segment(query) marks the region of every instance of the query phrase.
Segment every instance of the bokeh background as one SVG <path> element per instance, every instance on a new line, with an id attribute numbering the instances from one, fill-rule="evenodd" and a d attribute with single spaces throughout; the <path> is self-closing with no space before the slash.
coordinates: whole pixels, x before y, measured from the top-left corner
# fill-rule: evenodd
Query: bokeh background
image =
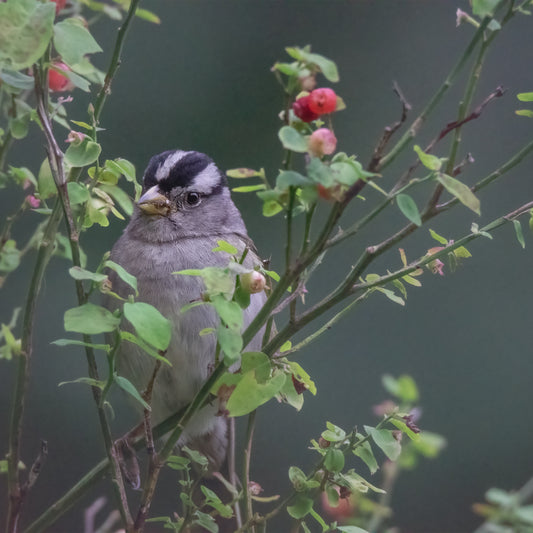
<path id="1" fill-rule="evenodd" d="M 375 295 L 297 358 L 318 384 L 317 397 L 307 396 L 302 412 L 273 403 L 259 410 L 252 475 L 268 494 L 286 494 L 288 465 L 310 467 L 315 457 L 307 448 L 310 438 L 317 437 L 328 420 L 346 428 L 376 423 L 371 407 L 387 397 L 380 384 L 383 373 L 412 375 L 421 387 L 423 413 L 420 426 L 445 435 L 449 445 L 437 460 L 423 462 L 418 470 L 401 475 L 393 496 L 394 523 L 405 533 L 471 532 L 480 521 L 470 508 L 492 486 L 517 490 L 533 473 L 533 426 L 531 419 L 533 362 L 531 329 L 533 241 L 527 233 L 528 248 L 520 248 L 510 225 L 494 233 L 494 240 L 476 240 L 469 248 L 473 255 L 455 272 L 440 276 L 423 275 L 423 288 L 410 288 L 405 309 Z M 342 80 L 334 87 L 347 103 L 347 109 L 333 117 L 340 150 L 355 154 L 366 164 L 382 128 L 398 119 L 401 105 L 390 90 L 395 79 L 412 105 L 412 120 L 439 86 L 474 32 L 472 26 L 455 27 L 455 8 L 469 9 L 467 2 L 388 0 L 378 2 L 293 0 L 282 1 L 148 0 L 143 4 L 162 18 L 160 27 L 136 19 L 126 44 L 123 61 L 102 119 L 104 158 L 125 157 L 135 164 L 140 175 L 151 155 L 175 147 L 205 151 L 224 169 L 241 166 L 264 167 L 273 181 L 283 155 L 277 136 L 282 95 L 270 68 L 276 60 L 287 60 L 284 46 L 312 44 L 313 50 L 337 61 Z M 23 458 L 30 464 L 42 437 L 49 441 L 49 458 L 26 506 L 30 516 L 45 508 L 103 455 L 99 429 L 89 392 L 82 384 L 58 388 L 56 383 L 86 375 L 83 352 L 49 345 L 62 335 L 63 311 L 76 304 L 66 261 L 55 258 L 51 263 L 40 301 L 32 373 L 23 444 Z M 513 114 L 520 105 L 515 94 L 533 90 L 532 19 L 521 15 L 502 31 L 488 57 L 474 103 L 479 103 L 500 84 L 509 90 L 464 129 L 462 150 L 472 153 L 476 162 L 466 170 L 462 178 L 471 184 L 498 167 L 532 137 L 533 121 Z M 466 234 L 474 220 L 481 225 L 533 198 L 533 163 L 531 159 L 481 194 L 482 216 L 478 218 L 462 206 L 431 222 L 430 227 L 449 238 Z M 309 299 L 315 299 L 354 262 L 365 246 L 379 242 L 404 224 L 402 216 L 392 207 L 355 240 L 332 252 L 309 289 Z M 273 268 L 282 268 L 281 217 L 265 220 L 254 195 L 233 195 L 263 257 L 271 257 Z M 0 321 L 9 322 L 12 308 L 22 304 L 34 258 L 29 256 L 0 292 Z M 115 220 L 109 228 L 93 228 L 82 238 L 93 267 L 122 231 L 124 223 Z M 428 122 L 418 142 L 423 146 L 454 118 L 462 89 L 454 87 Z M 27 166 L 36 172 L 46 152 L 35 126 L 31 137 L 12 152 L 12 164 Z M 14 363 L 0 362 L 0 428 L 6 428 Z M 419 256 L 435 244 L 423 228 L 403 243 L 409 257 Z M 177 483 L 170 476 L 160 490 L 156 513 L 168 512 L 177 502 Z M 50 530 L 56 532 L 83 531 L 80 506 Z M 98 40 L 107 51 L 116 33 L 116 24 L 105 20 L 94 29 Z M 383 182 L 387 188 L 414 159 L 410 151 L 384 174 Z M 88 97 L 76 90 L 69 117 L 85 121 Z M 0 209 L 3 216 L 19 203 L 20 191 L 1 190 Z M 118 433 L 134 418 L 118 396 L 113 398 L 118 413 L 127 412 L 115 423 Z M 381 272 L 401 265 L 396 249 L 372 269 Z M 38 215 L 29 213 L 16 231 L 21 242 Z M 288 531 L 288 518 L 281 517 L 271 531 Z M 368 208 L 358 201 L 344 223 Z M 102 485 L 82 502 L 86 506 L 106 490 Z M 94 58 L 103 70 L 109 61 L 108 52 Z M 7 436 L 1 429 L 0 444 L 3 453 Z M 437 155 L 446 155 L 447 143 L 440 144 Z"/>

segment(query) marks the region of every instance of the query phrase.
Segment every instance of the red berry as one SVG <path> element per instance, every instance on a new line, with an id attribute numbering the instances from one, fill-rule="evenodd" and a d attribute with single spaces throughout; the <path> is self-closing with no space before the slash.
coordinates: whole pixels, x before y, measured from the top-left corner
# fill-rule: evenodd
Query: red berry
<path id="1" fill-rule="evenodd" d="M 309 105 L 309 101 L 310 97 L 309 96 L 304 96 L 298 99 L 294 102 L 292 107 L 295 115 L 303 121 L 306 122 L 310 122 L 317 119 L 319 115 L 311 111 Z"/>
<path id="2" fill-rule="evenodd" d="M 73 83 L 60 71 L 70 71 L 70 68 L 65 64 L 61 62 L 57 62 L 52 64 L 49 73 L 49 90 L 56 92 L 63 92 L 72 90 L 74 87 Z"/>
<path id="3" fill-rule="evenodd" d="M 320 88 L 312 91 L 309 96 L 309 107 L 312 112 L 319 115 L 330 113 L 336 110 L 337 102 L 337 97 L 335 92 L 329 88 Z"/>
<path id="4" fill-rule="evenodd" d="M 65 7 L 66 1 L 67 0 L 51 0 L 51 1 L 56 3 L 56 15 Z"/>

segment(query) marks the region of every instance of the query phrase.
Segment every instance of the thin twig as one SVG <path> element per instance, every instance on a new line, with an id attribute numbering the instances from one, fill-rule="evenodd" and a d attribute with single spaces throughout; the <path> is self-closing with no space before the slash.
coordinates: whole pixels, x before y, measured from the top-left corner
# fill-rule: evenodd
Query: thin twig
<path id="1" fill-rule="evenodd" d="M 246 436 L 246 444 L 243 455 L 243 472 L 242 474 L 244 498 L 245 521 L 249 523 L 254 514 L 253 511 L 252 500 L 250 490 L 250 466 L 253 438 L 255 427 L 256 415 L 256 411 L 249 413 Z M 252 524 L 250 528 L 250 533 L 255 533 L 255 529 Z"/>
<path id="2" fill-rule="evenodd" d="M 402 105 L 402 111 L 400 119 L 393 124 L 385 127 L 383 133 L 374 150 L 372 158 L 367 168 L 369 172 L 375 172 L 379 169 L 381 160 L 385 149 L 394 134 L 406 121 L 408 113 L 411 109 L 411 105 L 406 100 L 398 85 L 395 80 L 393 84 L 393 91 L 398 97 Z"/>
<path id="3" fill-rule="evenodd" d="M 376 171 L 380 171 L 391 163 L 403 150 L 418 133 L 423 124 L 431 113 L 437 106 L 440 101 L 449 88 L 453 85 L 458 75 L 461 71 L 476 47 L 478 42 L 482 39 L 487 26 L 492 19 L 492 16 L 485 16 L 471 40 L 462 56 L 454 66 L 433 97 L 411 125 L 407 131 L 390 151 L 385 156 L 381 158 L 380 163 Z"/>

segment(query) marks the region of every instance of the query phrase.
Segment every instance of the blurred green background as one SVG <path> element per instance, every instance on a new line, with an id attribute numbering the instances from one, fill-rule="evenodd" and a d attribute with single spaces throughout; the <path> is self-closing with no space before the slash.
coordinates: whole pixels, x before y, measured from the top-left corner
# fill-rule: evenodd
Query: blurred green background
<path id="1" fill-rule="evenodd" d="M 528 248 L 521 250 L 510 226 L 468 247 L 474 256 L 445 277 L 424 275 L 422 289 L 411 288 L 405 309 L 375 295 L 297 358 L 317 383 L 317 398 L 307 395 L 302 413 L 275 403 L 259 410 L 251 477 L 269 494 L 286 494 L 288 465 L 311 466 L 315 457 L 307 448 L 310 439 L 319 436 L 327 419 L 345 428 L 376 423 L 371 407 L 387 397 L 380 384 L 383 373 L 410 373 L 421 387 L 423 414 L 420 426 L 445 435 L 449 444 L 439 459 L 422 463 L 418 470 L 401 475 L 393 496 L 394 522 L 405 533 L 471 532 L 479 521 L 470 508 L 492 486 L 515 490 L 533 474 L 533 426 L 531 419 L 533 365 L 531 327 L 533 242 L 527 233 Z M 390 89 L 395 79 L 412 105 L 412 121 L 444 79 L 475 30 L 470 26 L 455 27 L 455 8 L 469 9 L 467 2 L 452 3 L 447 0 L 318 1 L 148 0 L 143 4 L 162 18 L 160 27 L 136 19 L 126 44 L 124 58 L 102 119 L 104 158 L 126 157 L 136 165 L 139 176 L 152 154 L 176 147 L 206 152 L 224 169 L 241 166 L 264 167 L 273 181 L 283 154 L 277 136 L 283 96 L 269 68 L 278 60 L 287 60 L 284 46 L 312 44 L 313 50 L 337 61 L 342 80 L 335 87 L 348 106 L 333 119 L 340 150 L 356 154 L 365 165 L 384 126 L 398 120 L 401 105 Z M 101 438 L 89 391 L 82 384 L 57 387 L 57 383 L 87 374 L 82 351 L 51 346 L 49 342 L 62 336 L 63 311 L 76 304 L 66 261 L 55 258 L 51 263 L 41 297 L 23 445 L 23 459 L 30 464 L 43 437 L 49 444 L 49 459 L 25 507 L 29 517 L 44 509 L 103 455 Z M 513 114 L 520 106 L 515 93 L 533 90 L 532 18 L 520 15 L 498 36 L 487 61 L 474 102 L 478 104 L 500 84 L 509 89 L 504 97 L 490 104 L 481 117 L 464 128 L 462 151 L 476 158 L 462 176 L 470 184 L 496 169 L 532 137 L 533 121 Z M 481 225 L 533 198 L 533 160 L 528 160 L 497 184 L 481 193 L 482 215 L 479 219 L 462 206 L 430 223 L 429 227 L 449 238 L 463 236 L 474 220 Z M 332 252 L 308 290 L 311 302 L 338 280 L 366 246 L 377 243 L 404 225 L 404 218 L 393 207 L 355 240 Z M 281 217 L 264 220 L 259 201 L 252 195 L 233 195 L 262 256 L 271 257 L 274 270 L 282 268 Z M 0 292 L 0 321 L 6 322 L 25 296 L 33 258 L 29 256 Z M 449 94 L 422 132 L 418 143 L 424 147 L 454 117 L 462 90 L 459 83 Z M 94 227 L 82 238 L 93 267 L 122 231 L 124 223 L 115 220 L 109 229 Z M 45 155 L 44 144 L 34 125 L 32 137 L 13 149 L 11 164 L 29 167 L 36 173 Z M 0 428 L 6 428 L 15 365 L 3 361 L 0 367 Z M 176 480 L 167 475 L 154 510 L 156 514 L 172 511 L 177 501 Z M 436 245 L 424 228 L 402 243 L 410 259 Z M 83 531 L 80 506 L 50 531 L 63 532 Z M 414 159 L 410 151 L 383 174 L 386 189 Z M 77 90 L 68 111 L 72 119 L 86 120 L 87 96 Z M 116 24 L 104 21 L 93 32 L 105 50 L 115 38 Z M 7 215 L 20 200 L 20 191 L 8 189 L 0 193 L 0 212 Z M 395 249 L 370 270 L 374 272 L 401 266 Z M 15 237 L 22 240 L 39 215 L 27 214 Z M 367 205 L 356 201 L 346 221 L 366 211 Z M 271 531 L 288 531 L 288 518 L 281 517 Z M 84 500 L 84 507 L 105 491 L 103 485 Z M 94 62 L 105 69 L 110 56 L 100 54 Z M 133 418 L 116 421 L 117 436 Z M 440 156 L 447 154 L 447 141 L 435 151 Z M 5 450 L 6 431 L 0 430 L 1 449 Z M 1 506 L 5 501 L 5 486 L 1 486 Z M 117 412 L 125 411 L 116 397 Z M 379 473 L 371 480 L 379 485 Z"/>

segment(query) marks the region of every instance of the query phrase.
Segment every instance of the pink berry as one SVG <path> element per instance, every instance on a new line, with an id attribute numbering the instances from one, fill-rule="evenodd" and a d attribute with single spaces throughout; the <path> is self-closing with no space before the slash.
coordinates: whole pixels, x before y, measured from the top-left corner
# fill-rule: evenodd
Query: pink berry
<path id="1" fill-rule="evenodd" d="M 246 273 L 239 275 L 241 286 L 244 290 L 250 294 L 255 294 L 263 291 L 266 287 L 266 280 L 264 275 L 256 271 Z"/>
<path id="2" fill-rule="evenodd" d="M 295 115 L 299 118 L 304 122 L 310 122 L 317 119 L 319 115 L 311 111 L 309 105 L 309 94 L 308 96 L 304 96 L 298 99 L 294 102 L 292 107 Z"/>
<path id="3" fill-rule="evenodd" d="M 309 151 L 313 156 L 320 157 L 331 154 L 336 150 L 337 140 L 333 132 L 327 128 L 319 128 L 311 134 L 308 140 L 308 147 Z"/>
<path id="4" fill-rule="evenodd" d="M 319 115 L 330 113 L 336 110 L 337 102 L 337 97 L 335 92 L 329 88 L 320 88 L 312 91 L 309 96 L 309 107 L 312 112 Z"/>
<path id="5" fill-rule="evenodd" d="M 60 92 L 71 91 L 74 87 L 73 83 L 60 71 L 68 71 L 72 70 L 64 63 L 60 62 L 56 62 L 51 65 L 49 72 L 49 89 L 54 92 Z"/>

